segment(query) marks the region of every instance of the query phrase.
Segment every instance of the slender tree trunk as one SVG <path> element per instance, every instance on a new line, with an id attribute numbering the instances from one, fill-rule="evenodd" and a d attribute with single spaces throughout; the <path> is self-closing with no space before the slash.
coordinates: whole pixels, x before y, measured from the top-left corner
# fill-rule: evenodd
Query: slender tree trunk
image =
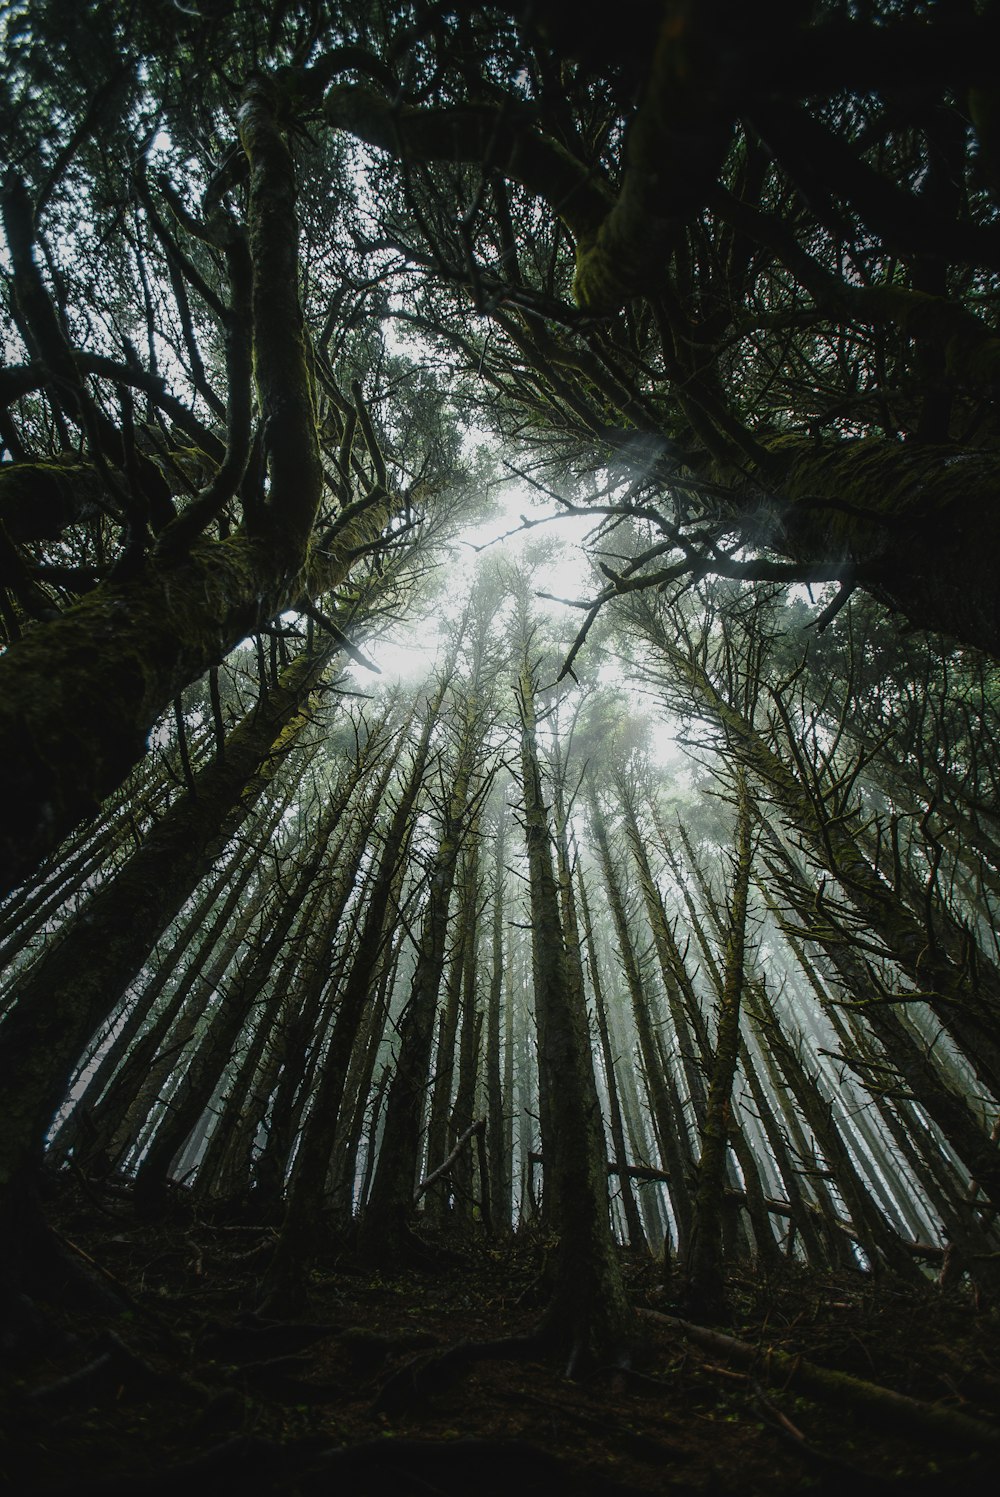
<path id="1" fill-rule="evenodd" d="M 197 797 L 185 796 L 158 822 L 131 861 L 88 902 L 84 917 L 74 921 L 20 986 L 17 1003 L 0 1027 L 0 1084 L 6 1099 L 6 1124 L 0 1144 L 0 1193 L 23 1188 L 40 1152 L 51 1119 L 66 1093 L 72 1071 L 90 1035 L 108 1019 L 167 922 L 173 918 L 236 827 L 245 820 L 298 731 L 311 715 L 307 696 L 321 676 L 332 650 L 315 657 L 300 657 L 288 670 L 284 685 L 232 734 L 225 762 L 215 762 L 199 775 Z"/>
<path id="2" fill-rule="evenodd" d="M 312 1109 L 300 1139 L 278 1247 L 265 1279 L 267 1292 L 279 1297 L 299 1297 L 308 1261 L 308 1240 L 330 1167 L 346 1074 L 365 1010 L 371 999 L 374 978 L 386 938 L 386 919 L 399 868 L 412 831 L 412 817 L 424 780 L 432 731 L 441 708 L 443 686 L 429 705 L 409 772 L 385 836 L 350 967 L 341 993 L 327 1052 L 318 1069 Z M 272 1164 L 267 1188 L 272 1192 L 277 1182 Z M 275 1102 L 282 1101 L 282 1115 L 292 1099 L 281 1096 Z M 270 1149 L 264 1152 L 270 1166 L 274 1156 Z M 340 1163 L 332 1161 L 335 1179 Z"/>
<path id="3" fill-rule="evenodd" d="M 723 1198 L 726 1176 L 727 1151 L 731 1132 L 732 1092 L 738 1061 L 740 1037 L 740 1016 L 744 982 L 747 906 L 753 854 L 748 794 L 743 774 L 737 770 L 737 811 L 735 860 L 715 1052 L 712 1062 L 690 1242 L 685 1261 L 685 1301 L 688 1313 L 696 1320 L 718 1321 L 728 1313 L 723 1252 Z"/>
<path id="4" fill-rule="evenodd" d="M 1000 1208 L 1000 1152 L 972 1113 L 965 1099 L 949 1085 L 932 1052 L 917 1042 L 891 1003 L 879 1000 L 871 972 L 846 938 L 831 939 L 828 927 L 818 918 L 813 897 L 793 859 L 775 838 L 772 843 L 780 857 L 780 873 L 785 886 L 792 889 L 797 915 L 811 930 L 812 935 L 858 1003 L 862 1004 L 865 1021 L 881 1042 L 889 1059 L 917 1100 L 938 1127 L 995 1207 Z M 796 938 L 785 929 L 785 938 L 811 981 L 810 964 Z M 779 922 L 786 927 L 788 921 L 777 911 Z"/>
<path id="5" fill-rule="evenodd" d="M 868 1189 L 859 1176 L 833 1120 L 832 1110 L 811 1078 L 807 1077 L 781 1029 L 763 982 L 755 982 L 748 989 L 748 1007 L 754 1016 L 762 1044 L 769 1046 L 834 1178 L 850 1214 L 855 1231 L 873 1267 L 882 1263 L 905 1279 L 922 1283 L 922 1278 L 903 1242 L 871 1200 Z"/>
<path id="6" fill-rule="evenodd" d="M 623 1357 L 631 1340 L 633 1324 L 610 1229 L 604 1135 L 595 1081 L 586 1011 L 569 974 L 536 741 L 535 680 L 526 660 L 520 672 L 518 694 L 521 723 L 521 762 L 532 931 L 533 972 L 540 1069 L 546 1074 L 550 1103 L 549 1130 L 542 1139 L 547 1179 L 555 1185 L 559 1238 L 554 1269 L 554 1287 L 543 1330 L 568 1357 L 569 1373 Z"/>
<path id="7" fill-rule="evenodd" d="M 635 955 L 619 877 L 612 856 L 606 828 L 596 796 L 592 794 L 590 800 L 591 820 L 600 856 L 605 885 L 617 935 L 620 958 L 630 998 L 657 1140 L 665 1170 L 670 1176 L 669 1191 L 677 1228 L 677 1252 L 683 1258 L 686 1254 L 692 1223 L 692 1203 L 687 1184 L 693 1175 L 693 1161 L 687 1127 L 673 1080 L 662 1064 L 656 1041 L 647 994 Z"/>
<path id="8" fill-rule="evenodd" d="M 330 836 L 342 816 L 354 784 L 352 775 L 340 794 L 323 814 L 312 835 L 312 849 L 299 865 L 291 885 L 272 912 L 265 939 L 244 971 L 230 979 L 222 1002 L 216 1007 L 208 1034 L 203 1037 L 173 1096 L 168 1118 L 163 1121 L 134 1177 L 136 1199 L 150 1205 L 158 1196 L 168 1176 L 171 1163 L 208 1104 L 227 1063 L 235 1041 L 271 975 L 272 970 L 293 925 L 308 897 L 314 879 L 326 860 Z"/>
<path id="9" fill-rule="evenodd" d="M 76 1098 L 73 1109 L 55 1137 L 53 1152 L 59 1158 L 75 1148 L 85 1159 L 101 1151 L 109 1140 L 101 1138 L 102 1099 L 107 1091 L 110 1097 L 122 1072 L 132 1073 L 138 1085 L 146 1065 L 158 1049 L 157 1034 L 162 1039 L 180 1008 L 187 988 L 176 978 L 183 956 L 199 936 L 198 952 L 190 957 L 189 971 L 194 974 L 210 952 L 212 943 L 235 907 L 275 829 L 288 796 L 278 799 L 273 809 L 256 831 L 249 850 L 234 844 L 232 862 L 224 863 L 201 898 L 181 920 L 181 927 L 167 954 L 157 958 L 154 974 L 144 986 L 126 1018 L 91 1071 L 85 1087 Z M 175 980 L 175 992 L 158 1016 L 154 1010 L 170 980 Z M 222 906 L 210 928 L 215 934 L 206 941 L 205 923 L 229 884 Z"/>
<path id="10" fill-rule="evenodd" d="M 486 1044 L 487 1150 L 489 1165 L 489 1188 L 493 1231 L 502 1236 L 508 1235 L 511 1227 L 511 1150 L 508 1143 L 508 1121 L 512 1122 L 512 1087 L 510 1078 L 501 1075 L 502 1063 L 507 1066 L 512 1058 L 512 1037 L 510 1033 L 512 998 L 508 979 L 504 1003 L 504 951 L 505 875 L 508 817 L 506 799 L 501 797 L 498 801 L 497 821 L 495 833 L 492 896 L 490 985 L 487 999 Z M 502 1006 L 505 1025 L 505 1048 L 501 1047 L 501 1010 Z"/>
<path id="11" fill-rule="evenodd" d="M 399 1027 L 400 1049 L 386 1107 L 383 1135 L 371 1191 L 360 1225 L 360 1249 L 372 1261 L 397 1262 L 406 1250 L 423 1132 L 423 1118 L 437 1002 L 445 960 L 449 907 L 468 806 L 474 759 L 478 748 L 470 721 L 466 723 L 458 753 L 441 836 L 432 865 L 409 1000 Z"/>
<path id="12" fill-rule="evenodd" d="M 611 1133 L 624 1213 L 628 1245 L 634 1252 L 649 1253 L 649 1245 L 644 1232 L 632 1181 L 627 1172 L 628 1156 L 616 1072 L 614 1051 L 611 1042 L 606 1008 L 584 878 L 582 870 L 577 868 L 577 881 L 587 954 L 608 1094 Z"/>
<path id="13" fill-rule="evenodd" d="M 463 973 L 470 932 L 469 890 L 464 880 L 459 880 L 460 891 L 451 958 L 444 986 L 445 998 L 438 1022 L 433 1085 L 428 1122 L 426 1151 L 429 1171 L 435 1169 L 449 1152 L 449 1122 L 462 995 Z M 452 1180 L 447 1176 L 433 1182 L 423 1197 L 423 1212 L 437 1225 L 443 1225 L 448 1214 Z"/>
<path id="14" fill-rule="evenodd" d="M 458 1081 L 451 1113 L 449 1134 L 451 1147 L 474 1123 L 483 1014 L 477 1006 L 478 954 L 480 887 L 478 868 L 478 818 L 472 826 L 466 843 L 464 877 L 466 911 L 463 947 L 461 1004 L 462 1008 L 461 1041 L 458 1070 Z M 455 1217 L 468 1232 L 473 1224 L 476 1198 L 474 1191 L 473 1149 L 471 1144 L 456 1157 L 452 1171 L 455 1200 Z M 488 1180 L 481 1182 L 479 1203 L 488 1198 Z M 435 1161 L 429 1154 L 428 1163 L 432 1169 Z"/>
<path id="15" fill-rule="evenodd" d="M 705 711 L 722 726 L 734 751 L 761 782 L 809 846 L 810 856 L 838 879 L 857 908 L 972 1063 L 981 1079 L 996 1095 L 1000 1095 L 1000 1040 L 997 1036 L 1000 995 L 990 991 L 960 953 L 956 960 L 909 910 L 861 853 L 847 817 L 829 818 L 816 797 L 811 796 L 785 761 L 768 747 L 750 722 L 719 693 L 699 663 L 682 654 L 658 627 L 650 637 L 695 694 Z"/>

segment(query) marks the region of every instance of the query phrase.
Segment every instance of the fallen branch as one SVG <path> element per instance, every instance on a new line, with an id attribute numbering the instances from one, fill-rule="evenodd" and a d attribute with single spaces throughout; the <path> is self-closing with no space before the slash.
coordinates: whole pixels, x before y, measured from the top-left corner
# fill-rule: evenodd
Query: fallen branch
<path id="1" fill-rule="evenodd" d="M 608 1161 L 606 1167 L 609 1176 L 623 1176 L 640 1181 L 654 1181 L 669 1184 L 671 1179 L 669 1172 L 643 1165 L 630 1165 L 623 1168 L 613 1161 Z M 900 1239 L 902 1249 L 915 1258 L 939 1262 L 943 1261 L 945 1249 L 936 1244 Z M 862 1242 L 851 1222 L 826 1216 L 814 1203 L 804 1202 L 804 1206 L 817 1220 L 819 1224 L 830 1226 L 843 1233 L 853 1242 Z M 789 1203 L 765 1197 L 762 1205 L 769 1214 L 794 1220 L 795 1210 Z M 725 1195 L 727 1200 L 737 1204 L 746 1204 L 746 1192 L 737 1188 L 726 1186 Z M 528 1156 L 529 1167 L 545 1166 L 542 1153 L 531 1151 Z"/>
<path id="2" fill-rule="evenodd" d="M 636 1312 L 643 1318 L 678 1330 L 696 1345 L 741 1366 L 752 1366 L 763 1379 L 780 1381 L 783 1386 L 793 1387 L 819 1401 L 850 1408 L 880 1428 L 963 1446 L 1000 1447 L 1000 1429 L 954 1409 L 916 1399 L 846 1373 L 820 1367 L 800 1357 L 771 1348 L 761 1348 L 722 1333 L 657 1311 L 640 1308 Z"/>
<path id="3" fill-rule="evenodd" d="M 414 1194 L 413 1202 L 415 1206 L 427 1190 L 449 1170 L 464 1146 L 473 1136 L 483 1133 L 485 1129 L 485 1119 L 480 1119 L 469 1126 L 460 1136 L 451 1152 L 443 1162 L 420 1182 Z"/>

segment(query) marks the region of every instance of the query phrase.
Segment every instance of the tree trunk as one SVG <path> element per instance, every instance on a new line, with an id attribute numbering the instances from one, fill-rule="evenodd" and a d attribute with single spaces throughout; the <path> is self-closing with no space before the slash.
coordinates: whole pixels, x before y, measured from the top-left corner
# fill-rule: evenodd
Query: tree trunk
<path id="1" fill-rule="evenodd" d="M 536 743 L 535 680 L 526 660 L 520 672 L 518 694 L 521 723 L 521 762 L 532 931 L 533 974 L 540 1069 L 546 1073 L 550 1108 L 548 1132 L 543 1114 L 543 1145 L 547 1178 L 555 1187 L 558 1239 L 554 1268 L 554 1288 L 542 1330 L 567 1356 L 570 1373 L 620 1360 L 627 1352 L 633 1333 L 633 1316 L 626 1297 L 610 1229 L 604 1135 L 592 1063 L 589 1030 L 581 993 L 570 980 Z"/>
<path id="2" fill-rule="evenodd" d="M 715 1052 L 712 1061 L 690 1241 L 685 1260 L 685 1305 L 698 1320 L 719 1321 L 728 1313 L 723 1250 L 723 1208 L 728 1144 L 731 1131 L 732 1091 L 738 1061 L 740 1038 L 740 1017 L 744 980 L 747 907 L 753 853 L 748 795 L 743 774 L 737 770 L 737 812 L 735 860 Z"/>
<path id="3" fill-rule="evenodd" d="M 471 722 L 467 722 L 453 771 L 452 788 L 445 813 L 443 829 L 432 865 L 409 1000 L 399 1027 L 400 1049 L 387 1103 L 383 1134 L 371 1192 L 360 1224 L 360 1250 L 369 1261 L 396 1262 L 405 1254 L 422 1138 L 422 1128 L 436 1007 L 445 960 L 449 906 L 468 805 L 474 759 L 478 748 Z"/>
<path id="4" fill-rule="evenodd" d="M 314 657 L 301 656 L 288 670 L 282 686 L 232 733 L 224 762 L 216 761 L 198 775 L 197 796 L 183 796 L 153 829 L 131 861 L 91 898 L 82 917 L 73 922 L 20 985 L 17 1002 L 0 1027 L 0 1083 L 7 1100 L 7 1122 L 0 1145 L 0 1193 L 16 1187 L 39 1157 L 42 1142 L 87 1039 L 120 1003 L 123 993 L 160 935 L 263 791 L 299 729 L 311 718 L 307 695 L 320 679 L 333 647 Z"/>
<path id="5" fill-rule="evenodd" d="M 683 1258 L 686 1254 L 692 1223 L 692 1205 L 688 1184 L 693 1176 L 693 1159 L 687 1127 L 672 1078 L 662 1064 L 655 1037 L 647 992 L 636 960 L 619 879 L 612 856 L 605 825 L 596 797 L 592 792 L 590 799 L 591 820 L 599 851 L 607 894 L 616 930 L 620 957 L 632 1008 L 656 1135 L 664 1167 L 671 1178 L 669 1190 L 677 1231 L 676 1251 Z"/>
<path id="6" fill-rule="evenodd" d="M 614 1160 L 619 1172 L 619 1179 L 628 1245 L 636 1253 L 649 1253 L 649 1245 L 644 1232 L 631 1178 L 627 1172 L 628 1157 L 616 1073 L 614 1052 L 611 1042 L 606 1008 L 583 872 L 578 868 L 577 877 L 585 940 L 608 1095 L 611 1134 L 614 1151 Z"/>
<path id="7" fill-rule="evenodd" d="M 351 509 L 311 552 L 310 537 L 323 491 L 309 350 L 303 332 L 298 282 L 298 235 L 293 168 L 266 85 L 258 77 L 248 86 L 240 115 L 241 142 L 250 166 L 247 223 L 253 282 L 254 369 L 268 449 L 269 486 L 266 503 L 255 517 L 254 534 L 241 531 L 223 540 L 196 539 L 186 550 L 176 545 L 144 559 L 135 574 L 105 581 L 56 620 L 38 624 L 0 656 L 0 750 L 5 767 L 5 808 L 0 823 L 0 896 L 24 878 L 82 817 L 94 811 L 145 752 L 155 721 L 187 685 L 218 664 L 237 643 L 304 597 L 320 597 L 345 577 L 360 549 L 378 539 L 390 516 L 385 492 Z"/>

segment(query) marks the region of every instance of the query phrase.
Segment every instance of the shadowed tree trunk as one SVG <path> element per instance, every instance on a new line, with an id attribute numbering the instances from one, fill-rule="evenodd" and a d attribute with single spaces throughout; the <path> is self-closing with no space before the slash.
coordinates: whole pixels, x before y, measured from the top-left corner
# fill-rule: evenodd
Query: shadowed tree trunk
<path id="1" fill-rule="evenodd" d="M 649 1247 L 642 1224 L 631 1178 L 627 1172 L 628 1157 L 615 1065 L 615 1057 L 610 1036 L 608 1020 L 583 872 L 577 867 L 577 880 L 590 975 L 607 1087 L 611 1133 L 625 1220 L 628 1245 L 634 1251 L 648 1253 Z"/>
<path id="2" fill-rule="evenodd" d="M 254 835 L 249 847 L 236 847 L 235 864 L 224 864 L 221 873 L 191 913 L 166 957 L 157 959 L 158 969 L 142 990 L 136 1003 L 74 1104 L 74 1108 L 56 1136 L 52 1149 L 57 1158 L 70 1149 L 91 1166 L 109 1150 L 113 1130 L 142 1084 L 191 988 L 211 959 L 212 949 L 228 928 L 243 891 L 257 872 L 288 798 L 282 796 Z M 189 956 L 187 969 L 179 976 L 179 959 L 192 943 L 197 950 Z M 166 986 L 173 981 L 173 990 L 158 1012 L 153 1012 Z M 248 901 L 251 910 L 255 909 L 254 899 Z M 211 911 L 216 911 L 205 929 Z"/>
<path id="3" fill-rule="evenodd" d="M 610 1230 L 604 1134 L 592 1063 L 589 1030 L 581 993 L 570 980 L 536 740 L 535 674 L 529 662 L 530 635 L 525 625 L 518 695 L 521 729 L 520 748 L 532 931 L 533 975 L 540 1069 L 546 1074 L 549 1097 L 548 1121 L 543 1113 L 542 1145 L 547 1180 L 555 1187 L 555 1227 L 559 1235 L 554 1265 L 552 1296 L 542 1329 L 567 1357 L 570 1374 L 626 1357 L 634 1329 Z"/>
<path id="4" fill-rule="evenodd" d="M 396 1262 L 405 1255 L 422 1143 L 424 1110 L 437 1002 L 445 960 L 449 906 L 462 841 L 465 834 L 474 766 L 479 751 L 480 731 L 466 703 L 466 716 L 451 773 L 452 787 L 444 808 L 442 832 L 429 870 L 428 891 L 417 947 L 417 958 L 407 1006 L 399 1025 L 400 1049 L 388 1097 L 381 1144 L 372 1187 L 360 1224 L 360 1251 L 373 1262 Z"/>
<path id="5" fill-rule="evenodd" d="M 614 921 L 623 973 L 630 998 L 656 1136 L 665 1168 L 670 1177 L 669 1191 L 677 1228 L 676 1252 L 682 1259 L 686 1254 L 692 1222 L 692 1206 L 688 1183 L 693 1174 L 693 1163 L 687 1129 L 675 1087 L 662 1062 L 656 1039 L 646 991 L 635 955 L 618 872 L 615 866 L 602 813 L 596 795 L 592 792 L 590 798 L 591 821 L 600 857 L 608 899 Z"/>
<path id="6" fill-rule="evenodd" d="M 734 869 L 715 1050 L 711 1063 L 708 1094 L 689 1247 L 684 1261 L 686 1308 L 695 1320 L 722 1320 L 727 1312 L 723 1250 L 723 1202 L 728 1144 L 731 1132 L 732 1092 L 738 1061 L 740 1038 L 740 1017 L 744 979 L 747 909 L 753 851 L 751 839 L 750 810 L 744 775 L 737 770 L 737 813 Z"/>
<path id="7" fill-rule="evenodd" d="M 19 882 L 80 818 L 95 809 L 142 756 L 154 721 L 185 686 L 219 663 L 238 642 L 305 596 L 320 596 L 345 577 L 359 550 L 377 539 L 390 516 L 387 496 L 357 505 L 313 552 L 308 544 L 323 490 L 312 379 L 298 296 L 298 239 L 293 163 L 275 119 L 275 100 L 262 78 L 247 87 L 240 118 L 242 144 L 250 169 L 248 235 L 253 277 L 254 365 L 263 420 L 267 422 L 270 486 L 265 507 L 255 513 L 253 529 L 219 540 L 167 545 L 141 563 L 136 575 L 102 583 L 60 618 L 39 624 L 0 657 L 0 738 L 6 770 L 7 807 L 0 833 L 0 894 Z"/>
<path id="8" fill-rule="evenodd" d="M 183 796 L 159 822 L 127 865 L 88 902 L 84 918 L 75 919 L 19 986 L 17 1002 L 0 1027 L 0 1081 L 6 1097 L 7 1122 L 0 1151 L 0 1193 L 23 1190 L 40 1155 L 43 1138 L 66 1091 L 73 1068 L 92 1032 L 107 1019 L 162 931 L 261 794 L 301 726 L 311 719 L 309 695 L 321 678 L 333 649 L 332 645 L 314 658 L 303 654 L 290 668 L 282 685 L 231 735 L 225 760 L 212 762 L 198 777 L 196 796 Z"/>
<path id="9" fill-rule="evenodd" d="M 512 1036 L 510 1029 L 512 998 L 510 978 L 504 984 L 504 956 L 505 872 L 509 812 L 502 787 L 497 800 L 491 899 L 491 961 L 489 990 L 487 999 L 486 1044 L 487 1145 L 493 1230 L 500 1235 L 508 1234 L 511 1226 L 511 1153 L 507 1131 L 512 1124 L 512 1080 L 502 1073 L 502 1055 L 505 1066 L 512 1061 Z M 501 1007 L 504 1019 L 504 1048 L 501 1047 Z"/>
<path id="10" fill-rule="evenodd" d="M 1000 994 L 991 991 L 980 973 L 975 980 L 961 953 L 952 953 L 929 936 L 927 929 L 865 858 L 853 835 L 849 817 L 828 817 L 820 800 L 810 794 L 789 765 L 763 741 L 751 722 L 718 691 L 704 668 L 669 639 L 661 625 L 646 616 L 650 642 L 670 661 L 672 671 L 690 688 L 702 712 L 723 728 L 733 752 L 762 784 L 808 845 L 810 856 L 841 882 L 848 896 L 970 1060 L 987 1086 L 996 1093 L 1000 1088 L 1000 1046 L 996 1034 L 996 1017 L 1000 1010 Z"/>
<path id="11" fill-rule="evenodd" d="M 413 815 L 423 785 L 433 731 L 441 708 L 445 687 L 442 682 L 427 707 L 420 737 L 388 828 L 367 896 L 365 912 L 339 1000 L 328 1047 L 320 1064 L 313 1092 L 313 1106 L 299 1142 L 278 1248 L 264 1280 L 268 1293 L 298 1295 L 308 1260 L 308 1236 L 320 1204 L 335 1141 L 345 1078 L 363 1016 L 377 986 L 378 965 L 387 939 L 386 920 L 412 829 Z M 275 1194 L 278 1159 L 269 1144 L 264 1156 L 269 1168 L 266 1190 Z M 287 1066 L 278 1098 L 290 1106 L 290 1071 Z M 333 1158 L 334 1179 L 342 1178 L 342 1160 Z M 286 1113 L 276 1100 L 272 1120 Z"/>

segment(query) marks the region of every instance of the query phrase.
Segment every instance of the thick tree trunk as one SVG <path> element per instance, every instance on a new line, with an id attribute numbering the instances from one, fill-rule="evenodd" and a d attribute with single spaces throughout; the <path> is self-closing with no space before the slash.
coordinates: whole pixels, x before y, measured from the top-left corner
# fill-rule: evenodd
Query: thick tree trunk
<path id="1" fill-rule="evenodd" d="M 838 568 L 841 576 L 860 585 L 919 629 L 939 631 L 1000 657 L 1000 599 L 995 578 L 995 558 L 1000 550 L 1000 512 L 996 503 L 996 453 L 912 444 L 872 437 L 819 445 L 804 437 L 781 436 L 768 444 L 774 465 L 763 480 L 774 482 L 774 503 L 760 506 L 759 486 L 750 502 L 757 516 L 746 531 L 808 567 Z"/>
<path id="2" fill-rule="evenodd" d="M 310 544 L 324 485 L 317 433 L 311 362 L 299 300 L 298 240 L 293 163 L 276 118 L 276 100 L 263 78 L 255 77 L 246 88 L 239 114 L 240 141 L 249 166 L 247 234 L 252 274 L 253 361 L 262 430 L 267 431 L 268 489 L 266 501 L 253 514 L 253 529 L 218 541 L 190 540 L 197 503 L 161 535 L 158 553 L 139 561 L 133 575 L 107 580 L 55 621 L 38 624 L 0 656 L 0 754 L 5 766 L 5 803 L 0 825 L 0 895 L 19 882 L 80 818 L 92 812 L 143 755 L 152 725 L 185 686 L 216 666 L 238 642 L 305 596 L 321 596 L 346 576 L 357 554 L 380 536 L 390 516 L 385 490 L 350 508 L 311 551 Z M 241 475 L 232 474 L 233 493 Z"/>

